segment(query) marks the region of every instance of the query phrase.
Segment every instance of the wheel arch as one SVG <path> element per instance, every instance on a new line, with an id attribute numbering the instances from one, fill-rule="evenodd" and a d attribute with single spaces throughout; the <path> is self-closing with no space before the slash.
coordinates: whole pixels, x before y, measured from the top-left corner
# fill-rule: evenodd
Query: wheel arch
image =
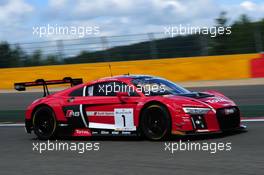
<path id="1" fill-rule="evenodd" d="M 42 103 L 43 104 L 39 104 L 33 108 L 32 112 L 31 116 L 32 115 L 31 119 L 32 129 L 37 137 L 41 140 L 46 140 L 52 138 L 56 135 L 57 121 L 56 115 L 54 109 L 50 106 L 46 104 Z M 41 130 L 39 126 L 42 126 L 38 124 L 40 123 L 39 122 L 35 123 L 36 120 L 40 121 L 39 120 L 41 116 L 42 119 L 43 115 L 43 111 L 45 115 L 44 119 L 45 118 L 50 117 L 54 118 L 51 120 L 53 120 L 51 125 L 52 127 L 52 131 L 48 131 L 46 130 L 45 132 L 48 132 L 48 136 L 47 133 L 41 133 L 44 131 L 39 131 Z"/>
<path id="2" fill-rule="evenodd" d="M 31 133 L 33 125 L 33 118 L 36 111 L 37 110 L 42 107 L 46 107 L 50 108 L 50 111 L 51 109 L 54 113 L 55 114 L 54 109 L 53 111 L 52 107 L 46 104 L 42 103 L 43 104 L 39 104 L 34 107 L 32 111 L 29 115 L 30 115 L 30 118 L 26 119 L 25 120 L 25 126 L 27 133 Z M 55 115 L 55 119 L 56 119 L 56 115 Z"/>
<path id="3" fill-rule="evenodd" d="M 47 107 L 55 114 L 54 110 L 53 109 L 50 105 L 43 103 L 41 104 L 39 104 L 33 108 L 31 115 L 31 120 L 30 118 L 31 122 L 33 121 L 33 117 L 35 113 L 39 108 L 43 107 Z M 56 114 L 55 117 L 56 119 Z"/>
<path id="4" fill-rule="evenodd" d="M 156 140 L 165 139 L 169 137 L 171 133 L 172 129 L 172 114 L 170 110 L 170 106 L 165 103 L 156 100 L 152 100 L 144 104 L 141 109 L 139 113 L 138 123 L 138 127 L 137 131 L 139 135 L 147 137 L 144 132 L 145 132 L 142 125 L 142 122 L 144 110 L 150 106 L 154 106 L 154 105 L 158 106 L 156 107 L 157 109 L 159 105 L 160 106 L 162 110 L 166 110 L 168 121 L 169 119 L 168 128 L 167 130 L 161 138 L 151 138 L 151 140 Z"/>
<path id="5" fill-rule="evenodd" d="M 148 107 L 152 105 L 159 105 L 164 107 L 168 112 L 171 122 L 172 124 L 172 118 L 171 114 L 172 115 L 168 106 L 162 102 L 161 101 L 153 100 L 151 101 L 150 101 L 144 104 L 139 113 L 138 124 L 139 128 L 141 127 L 140 124 L 141 119 L 143 111 Z"/>

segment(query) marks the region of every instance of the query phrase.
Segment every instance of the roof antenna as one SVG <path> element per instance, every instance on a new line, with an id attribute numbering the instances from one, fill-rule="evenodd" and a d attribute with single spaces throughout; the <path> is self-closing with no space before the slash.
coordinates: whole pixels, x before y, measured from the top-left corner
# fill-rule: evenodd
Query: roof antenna
<path id="1" fill-rule="evenodd" d="M 111 78 L 113 76 L 112 73 L 111 65 L 109 63 L 109 69 L 111 74 Z"/>

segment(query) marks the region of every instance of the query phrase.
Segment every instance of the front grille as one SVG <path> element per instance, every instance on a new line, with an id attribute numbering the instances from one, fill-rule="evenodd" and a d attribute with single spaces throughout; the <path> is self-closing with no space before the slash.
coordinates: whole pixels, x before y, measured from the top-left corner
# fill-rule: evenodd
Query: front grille
<path id="1" fill-rule="evenodd" d="M 230 108 L 225 108 L 217 109 L 216 113 L 217 117 L 220 127 L 221 130 L 226 130 L 235 128 L 239 127 L 240 123 L 240 112 L 238 108 L 236 107 L 228 107 Z"/>

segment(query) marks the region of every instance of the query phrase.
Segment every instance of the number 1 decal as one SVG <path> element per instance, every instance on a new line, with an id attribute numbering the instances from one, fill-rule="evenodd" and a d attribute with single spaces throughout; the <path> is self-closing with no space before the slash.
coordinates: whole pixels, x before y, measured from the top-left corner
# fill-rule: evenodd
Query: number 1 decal
<path id="1" fill-rule="evenodd" d="M 125 128 L 126 126 L 125 115 L 122 115 L 124 126 Z"/>
<path id="2" fill-rule="evenodd" d="M 136 127 L 134 125 L 134 119 L 133 108 L 117 108 L 115 109 L 114 110 L 115 127 L 118 130 L 127 131 L 131 131 L 136 130 Z"/>

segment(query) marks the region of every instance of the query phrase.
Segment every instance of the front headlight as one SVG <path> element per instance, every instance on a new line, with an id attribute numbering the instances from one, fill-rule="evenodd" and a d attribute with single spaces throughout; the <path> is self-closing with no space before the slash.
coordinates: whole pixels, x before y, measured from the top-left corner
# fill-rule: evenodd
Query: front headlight
<path id="1" fill-rule="evenodd" d="M 201 115 L 205 114 L 212 109 L 208 108 L 204 108 L 190 107 L 184 107 L 183 109 L 185 113 L 193 115 Z"/>

